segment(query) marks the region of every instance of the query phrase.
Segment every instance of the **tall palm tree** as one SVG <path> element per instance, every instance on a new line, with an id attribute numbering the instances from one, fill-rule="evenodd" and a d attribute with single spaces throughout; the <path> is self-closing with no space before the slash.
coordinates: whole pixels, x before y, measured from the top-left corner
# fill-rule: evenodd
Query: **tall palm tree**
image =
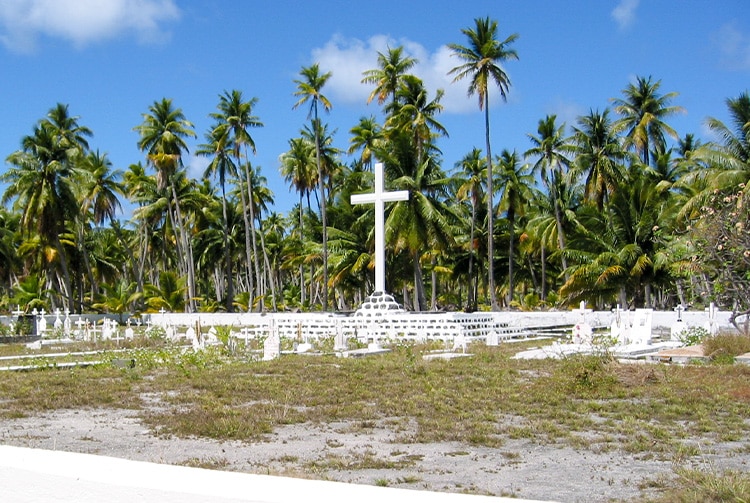
<path id="1" fill-rule="evenodd" d="M 450 70 L 449 74 L 455 74 L 454 82 L 469 77 L 470 81 L 468 96 L 478 95 L 480 112 L 484 108 L 485 116 L 485 139 L 487 170 L 488 244 L 489 265 L 488 269 L 490 296 L 492 309 L 498 309 L 497 303 L 493 267 L 494 245 L 493 214 L 492 157 L 490 140 L 489 97 L 490 85 L 493 81 L 500 91 L 501 97 L 505 102 L 510 84 L 510 79 L 502 67 L 502 62 L 518 59 L 517 52 L 509 47 L 518 38 L 519 34 L 512 34 L 502 41 L 497 39 L 497 21 L 486 18 L 475 18 L 475 29 L 462 29 L 462 33 L 467 37 L 469 43 L 467 47 L 457 44 L 448 44 L 454 55 L 465 63 Z"/>
<path id="2" fill-rule="evenodd" d="M 385 54 L 378 52 L 378 56 L 377 60 L 378 68 L 364 71 L 363 76 L 362 83 L 375 85 L 375 87 L 369 96 L 367 102 L 369 105 L 376 96 L 378 100 L 378 104 L 383 105 L 388 97 L 392 96 L 392 103 L 396 102 L 396 94 L 401 85 L 402 78 L 418 63 L 418 60 L 412 57 L 404 55 L 404 49 L 401 45 L 395 48 L 389 48 Z"/>
<path id="3" fill-rule="evenodd" d="M 470 282 L 468 297 L 468 309 L 472 311 L 476 309 L 477 280 L 474 276 L 474 264 L 476 244 L 475 239 L 477 209 L 482 198 L 483 192 L 482 184 L 485 173 L 486 165 L 480 149 L 475 148 L 456 163 L 455 167 L 460 170 L 457 175 L 462 181 L 456 192 L 457 199 L 464 200 L 467 196 L 471 202 L 471 222 L 470 226 L 468 275 Z"/>
<path id="4" fill-rule="evenodd" d="M 54 248 L 54 253 L 47 254 L 44 260 L 52 268 L 57 263 L 61 274 L 63 289 L 61 293 L 66 299 L 68 308 L 74 307 L 74 296 L 69 270 L 68 257 L 61 238 L 66 232 L 66 223 L 75 221 L 80 213 L 76 189 L 79 173 L 76 161 L 84 155 L 88 147 L 86 138 L 92 134 L 88 128 L 80 125 L 78 117 L 69 115 L 67 105 L 58 104 L 49 111 L 46 118 L 39 121 L 32 134 L 23 138 L 22 149 L 10 155 L 7 160 L 11 167 L 0 179 L 9 186 L 3 196 L 4 203 L 15 199 L 15 204 L 22 209 L 21 226 L 27 238 L 36 234 L 42 238 L 43 247 L 38 249 L 41 253 L 47 243 Z"/>
<path id="5" fill-rule="evenodd" d="M 176 188 L 175 177 L 183 167 L 182 157 L 189 151 L 185 139 L 196 136 L 193 129 L 193 124 L 186 119 L 181 109 L 174 107 L 171 99 L 165 98 L 155 102 L 149 108 L 149 113 L 143 114 L 143 122 L 134 128 L 140 135 L 138 146 L 140 150 L 146 153 L 148 162 L 155 168 L 157 177 L 157 186 L 160 190 L 168 186 L 171 192 L 170 209 L 174 204 L 174 226 L 178 235 L 178 250 L 183 271 L 187 279 L 188 301 L 186 306 L 191 312 L 195 311 L 195 275 L 192 250 L 187 234 Z M 171 208 L 168 214 L 172 217 Z"/>
<path id="6" fill-rule="evenodd" d="M 318 62 L 308 67 L 303 67 L 300 72 L 301 79 L 294 80 L 298 90 L 293 94 L 299 98 L 292 108 L 296 108 L 308 102 L 310 103 L 310 110 L 307 117 L 312 119 L 312 128 L 315 133 L 315 145 L 320 201 L 320 209 L 322 228 L 323 254 L 323 275 L 322 302 L 324 311 L 328 311 L 328 269 L 327 228 L 326 211 L 325 182 L 321 165 L 320 141 L 319 134 L 320 127 L 318 110 L 320 104 L 327 113 L 333 106 L 326 96 L 322 94 L 322 89 L 332 75 L 332 72 L 321 73 Z"/>
<path id="7" fill-rule="evenodd" d="M 528 135 L 533 147 L 525 152 L 525 157 L 535 157 L 534 171 L 538 172 L 547 189 L 553 205 L 557 229 L 558 244 L 562 257 L 563 270 L 567 271 L 567 262 L 564 252 L 566 245 L 561 204 L 561 188 L 564 182 L 564 175 L 572 163 L 568 156 L 574 152 L 574 147 L 569 138 L 564 136 L 565 124 L 556 126 L 556 115 L 549 115 L 539 121 L 537 136 Z"/>
<path id="8" fill-rule="evenodd" d="M 534 177 L 530 174 L 531 168 L 528 164 L 522 164 L 519 155 L 514 151 L 503 150 L 497 161 L 499 169 L 499 181 L 501 188 L 499 210 L 505 210 L 508 222 L 509 231 L 508 294 L 507 305 L 510 306 L 513 299 L 514 288 L 515 236 L 516 216 L 524 216 L 526 205 L 532 199 L 531 189 Z"/>
<path id="9" fill-rule="evenodd" d="M 281 162 L 280 171 L 285 180 L 295 188 L 299 194 L 299 224 L 296 229 L 300 243 L 303 239 L 304 233 L 304 212 L 303 197 L 306 197 L 308 213 L 311 209 L 310 200 L 310 193 L 317 183 L 317 172 L 314 157 L 315 151 L 314 146 L 303 137 L 288 140 L 290 149 L 280 157 Z M 300 304 L 305 305 L 305 290 L 303 264 L 299 262 Z"/>
<path id="10" fill-rule="evenodd" d="M 678 95 L 674 92 L 663 94 L 658 93 L 662 81 L 653 82 L 651 76 L 647 77 L 637 77 L 636 82 L 628 85 L 623 91 L 623 98 L 611 99 L 615 106 L 614 110 L 621 116 L 620 123 L 626 131 L 626 146 L 634 149 L 639 156 L 643 165 L 649 166 L 651 154 L 662 154 L 666 149 L 666 135 L 678 140 L 678 134 L 663 120 L 672 115 L 685 111 L 682 107 L 669 105 L 671 101 Z"/>
<path id="11" fill-rule="evenodd" d="M 413 263 L 415 296 L 415 309 L 421 311 L 426 310 L 427 306 L 421 264 L 422 254 L 433 250 L 446 250 L 453 241 L 451 232 L 453 212 L 449 206 L 447 197 L 447 189 L 451 180 L 443 174 L 432 158 L 428 158 L 413 172 L 396 172 L 396 178 L 392 181 L 394 188 L 409 191 L 410 195 L 408 200 L 395 203 L 386 220 L 386 232 L 389 242 L 395 243 L 395 249 L 408 251 Z"/>
<path id="12" fill-rule="evenodd" d="M 90 152 L 77 163 L 81 169 L 82 182 L 79 186 L 80 196 L 82 203 L 81 219 L 79 226 L 81 251 L 84 262 L 88 265 L 88 252 L 83 243 L 83 228 L 87 224 L 89 216 L 94 225 L 100 226 L 108 220 L 117 238 L 122 238 L 119 227 L 113 224 L 118 210 L 122 209 L 119 197 L 125 195 L 125 190 L 123 185 L 119 180 L 122 174 L 121 170 L 112 170 L 112 164 L 107 155 L 96 151 Z M 135 272 L 135 259 L 129 246 L 123 242 L 122 246 L 128 258 L 128 263 Z M 93 293 L 98 290 L 96 283 L 92 278 L 91 285 Z M 79 290 L 79 305 L 82 293 Z"/>
<path id="13" fill-rule="evenodd" d="M 244 181 L 247 191 L 240 192 L 243 209 L 243 220 L 245 227 L 245 250 L 247 265 L 247 279 L 251 295 L 251 307 L 255 292 L 251 263 L 254 267 L 255 279 L 259 277 L 260 272 L 255 229 L 255 218 L 253 205 L 251 203 L 253 190 L 251 168 L 247 152 L 248 148 L 255 154 L 256 148 L 254 140 L 250 134 L 248 129 L 263 126 L 259 118 L 252 113 L 257 101 L 257 97 L 245 101 L 242 92 L 238 90 L 231 90 L 219 95 L 219 102 L 217 106 L 217 112 L 211 113 L 210 117 L 216 121 L 216 134 L 225 136 L 225 142 L 233 151 L 236 166 L 244 176 Z M 243 152 L 247 162 L 242 163 L 241 158 Z M 258 307 L 262 309 L 262 302 Z"/>
<path id="14" fill-rule="evenodd" d="M 206 144 L 200 145 L 196 153 L 200 155 L 211 156 L 211 160 L 203 174 L 204 178 L 214 175 L 218 176 L 221 190 L 222 206 L 222 216 L 224 259 L 226 284 L 225 303 L 225 308 L 230 314 L 233 310 L 234 289 L 232 259 L 229 244 L 229 226 L 226 191 L 226 178 L 228 174 L 233 177 L 237 177 L 237 168 L 231 157 L 232 149 L 228 144 L 229 138 L 222 123 L 218 123 L 206 133 Z"/>

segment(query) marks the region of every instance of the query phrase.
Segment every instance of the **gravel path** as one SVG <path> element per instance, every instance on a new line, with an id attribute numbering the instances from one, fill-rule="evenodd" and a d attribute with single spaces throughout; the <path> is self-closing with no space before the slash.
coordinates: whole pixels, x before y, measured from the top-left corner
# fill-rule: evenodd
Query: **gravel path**
<path id="1" fill-rule="evenodd" d="M 64 410 L 38 416 L 0 421 L 0 444 L 96 454 L 159 463 L 178 464 L 247 472 L 450 492 L 461 492 L 571 502 L 592 502 L 616 499 L 637 499 L 643 495 L 639 487 L 662 476 L 674 477 L 673 463 L 648 455 L 635 456 L 613 451 L 599 453 L 567 447 L 539 445 L 529 440 L 509 440 L 500 448 L 479 447 L 453 443 L 412 444 L 399 442 L 386 421 L 371 424 L 337 423 L 322 425 L 293 425 L 281 427 L 261 442 L 249 443 L 173 438 L 156 435 L 140 422 L 136 411 L 109 409 L 92 410 Z M 690 466 L 709 469 L 730 468 L 747 472 L 750 455 L 745 443 L 712 446 L 697 458 L 690 458 Z"/>

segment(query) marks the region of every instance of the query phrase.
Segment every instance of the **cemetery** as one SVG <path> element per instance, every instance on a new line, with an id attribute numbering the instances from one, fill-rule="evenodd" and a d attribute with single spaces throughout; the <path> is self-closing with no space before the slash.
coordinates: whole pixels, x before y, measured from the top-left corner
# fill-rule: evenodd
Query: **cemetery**
<path id="1" fill-rule="evenodd" d="M 157 486 L 159 497 L 176 488 L 159 486 L 141 473 L 160 473 L 172 464 L 171 480 L 217 480 L 223 489 L 213 494 L 246 502 L 248 484 L 256 488 L 266 501 L 288 501 L 293 487 L 283 478 L 260 475 L 300 476 L 351 483 L 320 482 L 320 487 L 300 481 L 295 494 L 322 489 L 345 498 L 374 497 L 459 501 L 465 491 L 479 502 L 484 494 L 540 501 L 604 501 L 609 497 L 641 498 L 642 488 L 669 474 L 699 474 L 707 466 L 726 477 L 743 471 L 748 461 L 748 424 L 735 419 L 750 413 L 742 354 L 737 356 L 734 372 L 721 371 L 722 392 L 713 386 L 714 367 L 694 356 L 679 357 L 687 347 L 686 333 L 714 334 L 731 331 L 727 313 L 711 308 L 701 311 L 656 312 L 648 310 L 596 312 L 583 306 L 564 312 L 408 313 L 387 294 L 375 291 L 355 313 L 154 313 L 126 319 L 124 325 L 107 316 L 90 316 L 61 311 L 32 313 L 34 340 L 8 344 L 0 357 L 10 409 L 0 419 L 0 475 L 9 477 L 24 466 L 17 461 L 26 458 L 43 477 L 80 479 L 80 472 L 63 470 L 67 463 L 85 467 L 93 490 L 117 483 L 145 493 Z M 40 389 L 55 390 L 39 412 L 19 412 L 36 400 L 13 387 L 38 378 Z M 648 414 L 621 408 L 623 401 L 663 393 L 663 412 L 650 406 Z M 135 389 L 96 387 L 94 380 L 135 383 Z M 113 462 L 128 480 L 112 480 L 107 468 Z M 695 376 L 713 392 L 697 395 Z M 35 458 L 38 449 L 55 451 L 56 457 Z M 587 473 L 585 487 L 576 485 L 577 474 Z M 689 399 L 690 409 L 668 411 Z M 85 452 L 113 457 L 89 460 Z M 575 399 L 561 410 L 555 402 Z M 33 451 L 16 451 L 10 447 L 33 447 Z M 720 417 L 714 415 L 717 406 L 726 412 Z M 256 474 L 250 480 L 236 472 Z"/>
<path id="2" fill-rule="evenodd" d="M 607 501 L 615 497 L 633 500 L 679 489 L 686 479 L 741 488 L 749 483 L 743 474 L 750 460 L 750 408 L 747 375 L 750 348 L 730 354 L 702 348 L 735 331 L 731 314 L 715 308 L 661 312 L 650 309 L 595 311 L 582 302 L 576 309 L 543 311 L 409 312 L 386 292 L 382 252 L 375 263 L 376 290 L 353 312 L 304 312 L 178 313 L 165 311 L 122 316 L 79 314 L 67 310 L 16 312 L 0 319 L 5 336 L 0 347 L 0 366 L 6 411 L 0 415 L 0 477 L 12 496 L 35 494 L 38 499 L 128 501 L 132 492 L 141 501 L 292 501 L 313 493 L 326 494 L 329 501 L 383 498 L 405 501 Z M 383 192 L 382 180 L 373 196 L 352 197 L 352 203 L 379 203 L 407 196 Z M 383 222 L 376 220 L 376 249 L 384 251 Z M 735 363 L 728 370 L 714 362 Z"/>

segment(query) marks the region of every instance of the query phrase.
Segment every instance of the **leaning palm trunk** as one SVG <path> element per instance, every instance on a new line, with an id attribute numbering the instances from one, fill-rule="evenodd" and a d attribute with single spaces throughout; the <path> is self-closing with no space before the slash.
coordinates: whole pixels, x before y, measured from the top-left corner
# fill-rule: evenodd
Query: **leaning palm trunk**
<path id="1" fill-rule="evenodd" d="M 182 244 L 183 252 L 179 256 L 184 265 L 184 269 L 186 273 L 187 280 L 188 298 L 186 304 L 187 312 L 195 312 L 195 298 L 196 298 L 194 265 L 193 260 L 192 247 L 188 239 L 178 199 L 175 185 L 172 182 L 171 186 L 172 194 L 175 202 L 175 206 L 177 230 Z"/>
<path id="2" fill-rule="evenodd" d="M 271 291 L 271 295 L 272 307 L 273 311 L 277 311 L 275 288 L 273 273 L 271 268 L 269 259 L 266 248 L 265 241 L 264 233 L 262 229 L 262 223 L 259 215 L 258 220 L 259 229 L 261 229 L 260 235 L 261 243 L 261 248 L 263 256 L 264 262 L 264 277 L 268 277 L 268 283 L 270 287 Z"/>
<path id="3" fill-rule="evenodd" d="M 510 307 L 513 301 L 514 289 L 515 288 L 514 281 L 514 262 L 515 228 L 515 213 L 511 208 L 508 211 L 509 237 L 509 251 L 508 274 L 508 289 L 507 306 Z"/>
<path id="4" fill-rule="evenodd" d="M 245 170 L 247 185 L 248 207 L 249 211 L 250 229 L 252 247 L 253 259 L 252 263 L 254 268 L 255 276 L 258 287 L 259 301 L 259 310 L 262 311 L 264 309 L 263 300 L 265 293 L 262 286 L 257 248 L 257 241 L 255 233 L 255 225 L 254 204 L 252 186 L 252 180 L 249 168 L 249 163 L 245 163 Z"/>
<path id="5" fill-rule="evenodd" d="M 226 309 L 229 313 L 233 312 L 234 291 L 233 278 L 233 271 L 231 254 L 228 237 L 229 231 L 228 226 L 227 205 L 224 186 L 222 182 L 222 208 L 224 223 L 223 243 L 225 254 L 226 296 Z"/>
<path id="6" fill-rule="evenodd" d="M 415 293 L 415 311 L 425 311 L 427 303 L 425 294 L 422 270 L 420 261 L 419 252 L 415 252 L 414 259 L 414 271 Z"/>
<path id="7" fill-rule="evenodd" d="M 474 277 L 473 269 L 475 249 L 474 245 L 476 221 L 476 212 L 477 198 L 475 193 L 472 193 L 472 210 L 470 236 L 470 248 L 468 274 L 469 278 L 469 286 L 467 303 L 470 311 L 476 310 L 476 301 L 477 283 Z"/>
<path id="8" fill-rule="evenodd" d="M 255 295 L 253 277 L 251 267 L 252 262 L 251 249 L 251 230 L 248 213 L 247 197 L 244 190 L 240 190 L 244 228 L 245 232 L 245 245 L 246 267 L 245 269 L 247 286 L 249 293 L 249 303 L 248 310 L 252 312 L 253 306 L 253 300 Z"/>
<path id="9" fill-rule="evenodd" d="M 62 273 L 63 285 L 62 283 L 63 296 L 66 297 L 67 307 L 72 309 L 74 306 L 74 300 L 71 287 L 71 281 L 66 256 L 62 247 L 58 234 L 54 238 L 54 244 L 58 254 Z"/>

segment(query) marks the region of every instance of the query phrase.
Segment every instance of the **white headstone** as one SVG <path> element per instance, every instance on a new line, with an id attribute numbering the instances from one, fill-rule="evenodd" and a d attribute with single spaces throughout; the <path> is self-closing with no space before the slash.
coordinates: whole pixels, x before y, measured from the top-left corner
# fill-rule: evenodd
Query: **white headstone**
<path id="1" fill-rule="evenodd" d="M 681 334 L 688 328 L 687 324 L 682 320 L 681 315 L 684 308 L 680 303 L 674 309 L 677 314 L 677 319 L 675 323 L 671 326 L 670 331 L 670 340 L 676 341 L 680 339 Z"/>
<path id="2" fill-rule="evenodd" d="M 302 342 L 297 345 L 295 352 L 300 353 L 304 353 L 308 352 L 312 350 L 313 346 L 311 343 L 307 342 Z"/>
<path id="3" fill-rule="evenodd" d="M 340 320 L 336 320 L 336 334 L 334 340 L 334 351 L 346 351 L 348 348 L 348 342 L 346 337 L 343 331 Z"/>
<path id="4" fill-rule="evenodd" d="M 615 341 L 617 345 L 625 345 L 629 344 L 630 336 L 630 325 L 627 319 L 627 313 L 621 309 L 619 304 L 612 310 L 613 318 L 611 323 L 610 332 L 611 338 Z"/>
<path id="5" fill-rule="evenodd" d="M 499 344 L 499 335 L 496 330 L 492 329 L 488 334 L 486 338 L 486 345 L 489 346 L 498 346 Z"/>
<path id="6" fill-rule="evenodd" d="M 194 350 L 198 350 L 203 349 L 203 345 L 201 340 L 197 335 L 195 329 L 191 326 L 189 326 L 185 333 L 186 338 L 191 342 Z"/>
<path id="7" fill-rule="evenodd" d="M 109 318 L 104 318 L 102 322 L 102 339 L 107 340 L 111 339 L 114 332 L 113 325 L 113 320 L 107 319 Z"/>
<path id="8" fill-rule="evenodd" d="M 264 342 L 263 355 L 263 360 L 266 361 L 279 358 L 280 354 L 280 338 L 275 326 L 273 318 L 269 319 L 269 332 L 267 337 Z"/>
<path id="9" fill-rule="evenodd" d="M 219 340 L 217 334 L 216 328 L 212 325 L 207 332 L 206 340 L 206 344 L 211 345 L 215 345 L 219 343 Z"/>
<path id="10" fill-rule="evenodd" d="M 63 328 L 63 323 L 60 316 L 61 312 L 59 308 L 55 309 L 55 320 L 53 325 L 55 329 L 59 331 L 59 330 Z"/>
<path id="11" fill-rule="evenodd" d="M 65 313 L 65 318 L 63 323 L 65 336 L 70 336 L 72 323 L 70 319 L 70 310 L 66 308 Z M 80 314 L 79 316 L 79 321 L 80 319 Z"/>
<path id="12" fill-rule="evenodd" d="M 82 339 L 84 338 L 84 331 L 83 327 L 87 324 L 80 316 L 80 314 L 76 322 L 77 330 L 76 334 L 77 338 Z M 69 316 L 66 316 L 65 326 L 65 334 L 68 335 L 70 334 L 69 326 Z"/>
<path id="13" fill-rule="evenodd" d="M 631 344 L 638 345 L 651 345 L 652 325 L 652 321 L 653 313 L 652 309 L 636 309 L 631 330 L 630 339 Z"/>
<path id="14" fill-rule="evenodd" d="M 718 310 L 714 302 L 711 302 L 709 306 L 706 310 L 708 317 L 707 321 L 704 323 L 704 327 L 712 337 L 714 334 L 715 336 L 718 331 L 717 314 Z"/>
<path id="15" fill-rule="evenodd" d="M 465 353 L 467 348 L 467 343 L 466 338 L 463 333 L 460 333 L 454 337 L 453 346 L 453 351 L 460 349 Z"/>
<path id="16" fill-rule="evenodd" d="M 37 333 L 38 335 L 42 335 L 46 332 L 47 328 L 47 322 L 45 316 L 45 312 L 43 308 L 39 314 L 37 322 Z"/>
<path id="17" fill-rule="evenodd" d="M 592 337 L 593 331 L 591 325 L 586 320 L 586 315 L 592 313 L 592 310 L 585 307 L 585 301 L 581 301 L 578 309 L 572 311 L 580 316 L 580 320 L 574 325 L 572 335 L 572 342 L 576 344 L 590 344 L 592 341 Z"/>

